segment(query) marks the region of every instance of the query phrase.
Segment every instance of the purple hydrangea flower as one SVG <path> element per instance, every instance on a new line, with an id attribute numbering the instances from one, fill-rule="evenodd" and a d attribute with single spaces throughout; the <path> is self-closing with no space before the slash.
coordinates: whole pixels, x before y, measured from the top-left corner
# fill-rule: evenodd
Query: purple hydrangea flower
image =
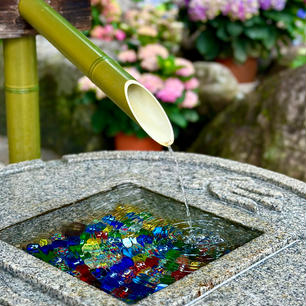
<path id="1" fill-rule="evenodd" d="M 221 10 L 222 7 L 225 0 L 213 0 L 215 1 L 207 0 L 190 0 L 188 8 L 188 13 L 191 20 L 196 21 L 200 21 L 204 22 L 208 20 L 213 19 L 220 14 Z"/>
<path id="2" fill-rule="evenodd" d="M 243 21 L 248 19 L 258 14 L 259 10 L 259 4 L 257 0 L 227 0 L 222 9 L 222 13 L 225 15 L 230 16 L 232 19 L 237 20 L 241 20 Z"/>
<path id="3" fill-rule="evenodd" d="M 259 0 L 260 8 L 264 10 L 267 10 L 272 9 L 280 11 L 284 9 L 286 5 L 287 0 Z"/>

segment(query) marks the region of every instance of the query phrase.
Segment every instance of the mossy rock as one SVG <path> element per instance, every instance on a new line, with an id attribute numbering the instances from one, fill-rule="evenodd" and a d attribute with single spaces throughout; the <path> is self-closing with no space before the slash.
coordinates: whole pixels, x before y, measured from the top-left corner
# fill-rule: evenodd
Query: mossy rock
<path id="1" fill-rule="evenodd" d="M 260 166 L 264 168 L 283 173 L 302 180 L 306 180 L 305 166 L 306 162 L 306 134 L 305 123 L 306 89 L 306 66 L 293 70 L 289 69 L 281 72 L 263 81 L 256 91 L 241 101 L 236 101 L 219 114 L 210 124 L 204 127 L 189 151 L 228 158 Z"/>

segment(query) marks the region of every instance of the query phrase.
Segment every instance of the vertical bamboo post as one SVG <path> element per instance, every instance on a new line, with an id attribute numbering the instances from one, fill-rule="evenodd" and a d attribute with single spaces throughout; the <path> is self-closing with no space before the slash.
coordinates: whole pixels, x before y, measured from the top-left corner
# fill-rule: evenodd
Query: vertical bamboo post
<path id="1" fill-rule="evenodd" d="M 40 158 L 40 138 L 39 115 L 39 97 L 36 52 L 36 45 L 35 36 L 25 36 L 20 38 L 5 39 L 3 44 L 4 56 L 5 95 L 6 101 L 7 126 L 9 149 L 9 159 L 10 163 L 14 163 L 33 159 Z"/>

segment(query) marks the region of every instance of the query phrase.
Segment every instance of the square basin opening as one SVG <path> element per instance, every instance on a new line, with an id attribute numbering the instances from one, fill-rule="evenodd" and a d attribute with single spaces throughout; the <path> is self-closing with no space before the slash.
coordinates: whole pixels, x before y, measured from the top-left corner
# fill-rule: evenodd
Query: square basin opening
<path id="1" fill-rule="evenodd" d="M 184 204 L 175 200 L 131 184 L 124 184 L 55 210 L 28 220 L 5 229 L 0 232 L 0 239 L 15 246 L 73 276 L 129 304 L 133 304 L 142 299 L 163 289 L 213 261 L 241 246 L 262 234 L 261 232 L 230 221 L 194 207 L 190 207 L 192 227 L 189 226 Z"/>

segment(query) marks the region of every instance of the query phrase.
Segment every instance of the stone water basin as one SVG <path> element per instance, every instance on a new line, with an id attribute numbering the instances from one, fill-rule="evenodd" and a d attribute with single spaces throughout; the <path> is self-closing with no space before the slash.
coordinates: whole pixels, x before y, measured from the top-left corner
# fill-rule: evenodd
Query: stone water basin
<path id="1" fill-rule="evenodd" d="M 124 305 L 128 302 L 138 305 L 224 305 L 225 301 L 228 305 L 298 305 L 304 299 L 301 252 L 304 240 L 303 231 L 304 222 L 302 208 L 303 202 L 304 183 L 254 167 L 224 160 L 189 154 L 177 154 L 181 167 L 188 199 L 191 205 L 192 218 L 197 229 L 197 241 L 207 237 L 214 249 L 214 258 L 208 261 L 193 258 L 193 262 L 201 262 L 193 271 L 172 281 L 147 295 L 139 297 L 132 301 L 96 288 L 96 283 L 89 284 L 25 252 L 26 246 L 42 238 L 47 240 L 53 235 L 60 232 L 73 222 L 84 224 L 95 224 L 105 216 L 115 214 L 119 204 L 137 215 L 146 212 L 153 215 L 154 226 L 160 222 L 176 235 L 171 236 L 185 240 L 188 229 L 182 197 L 175 175 L 173 158 L 167 153 L 116 153 L 102 152 L 96 153 L 68 156 L 59 161 L 47 162 L 35 161 L 6 166 L 1 170 L 0 177 L 2 211 L 0 215 L 0 287 L 2 293 L 0 303 L 14 305 Z M 165 265 L 169 268 L 167 253 L 155 255 L 148 258 L 157 257 L 159 262 L 165 259 Z M 289 275 L 295 281 L 284 287 L 279 279 L 285 278 Z M 155 237 L 152 230 L 151 234 L 155 241 L 168 237 Z M 121 264 L 122 257 L 116 264 Z"/>
<path id="2" fill-rule="evenodd" d="M 108 191 L 103 192 L 54 211 L 29 220 L 1 231 L 0 238 L 4 241 L 24 250 L 28 253 L 89 284 L 127 303 L 132 304 L 166 287 L 261 235 L 262 232 L 242 226 L 193 207 L 191 209 L 192 230 L 189 226 L 184 204 L 179 202 L 131 184 L 124 184 L 115 187 Z"/>

